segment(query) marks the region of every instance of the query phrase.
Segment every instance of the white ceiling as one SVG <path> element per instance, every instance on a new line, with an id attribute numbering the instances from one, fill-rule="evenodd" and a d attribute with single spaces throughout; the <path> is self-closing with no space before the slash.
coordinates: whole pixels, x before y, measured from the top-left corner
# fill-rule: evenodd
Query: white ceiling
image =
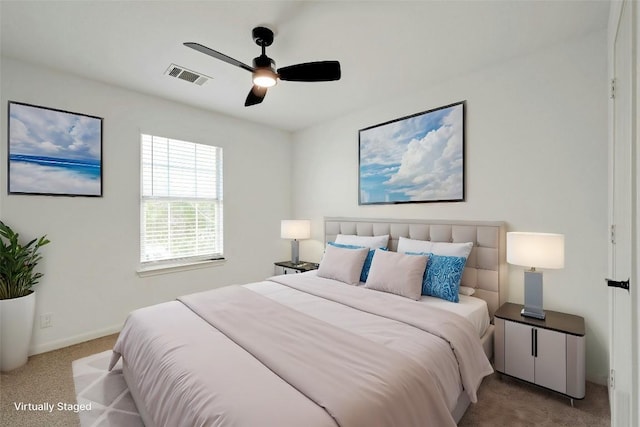
<path id="1" fill-rule="evenodd" d="M 245 119 L 287 130 L 297 130 L 450 78 L 575 37 L 605 29 L 608 21 L 609 1 L 548 0 L 544 1 L 217 1 L 0 1 L 2 55 Z M 184 47 L 182 42 L 195 41 L 248 64 L 260 51 L 251 38 L 251 29 L 258 25 L 269 26 L 276 34 L 274 44 L 266 50 L 279 67 L 307 61 L 336 59 L 342 63 L 342 80 L 335 82 L 313 83 L 281 82 L 270 90 L 263 104 L 246 108 L 242 105 L 251 86 L 251 73 Z M 201 86 L 163 75 L 171 62 L 214 78 Z"/>

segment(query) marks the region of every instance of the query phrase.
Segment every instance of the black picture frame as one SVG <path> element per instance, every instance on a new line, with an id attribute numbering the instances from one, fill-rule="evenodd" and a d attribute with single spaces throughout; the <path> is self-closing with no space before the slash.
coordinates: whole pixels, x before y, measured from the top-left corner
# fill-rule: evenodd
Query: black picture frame
<path id="1" fill-rule="evenodd" d="M 466 100 L 396 119 L 359 130 L 358 199 L 359 205 L 448 202 L 461 202 L 465 200 L 465 116 Z"/>
<path id="2" fill-rule="evenodd" d="M 8 101 L 8 194 L 32 195 L 103 197 L 103 160 L 102 156 L 103 118 L 90 115 L 14 101 Z"/>

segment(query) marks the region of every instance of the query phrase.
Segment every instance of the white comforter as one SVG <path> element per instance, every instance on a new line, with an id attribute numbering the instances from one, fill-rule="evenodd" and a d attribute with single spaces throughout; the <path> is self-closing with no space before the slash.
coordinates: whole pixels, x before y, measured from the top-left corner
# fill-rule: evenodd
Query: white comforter
<path id="1" fill-rule="evenodd" d="M 129 317 L 114 349 L 113 365 L 122 354 L 131 372 L 135 388 L 140 391 L 142 403 L 155 425 L 258 426 L 335 426 L 336 422 L 330 413 L 263 365 L 258 359 L 214 328 L 182 303 L 175 301 L 134 311 Z M 438 395 L 449 410 L 453 409 L 463 386 L 472 401 L 482 378 L 492 372 L 473 327 L 464 319 L 454 315 L 447 315 L 444 327 L 446 335 L 453 335 L 450 342 L 404 321 L 412 319 L 398 319 L 393 312 L 401 312 L 410 316 L 426 319 L 443 316 L 408 299 L 369 290 L 351 287 L 308 275 L 291 275 L 272 279 L 287 282 L 287 286 L 269 280 L 244 286 L 249 289 L 290 308 L 384 347 L 411 359 L 433 379 Z M 423 420 L 419 425 L 437 425 L 441 418 Z M 354 300 L 366 301 L 360 309 L 351 308 Z M 320 293 L 328 288 L 330 294 L 322 298 L 307 292 Z M 331 301 L 339 298 L 342 289 L 348 295 L 343 302 Z M 375 313 L 375 305 L 381 306 L 383 317 Z M 365 413 L 367 407 L 354 409 Z"/>

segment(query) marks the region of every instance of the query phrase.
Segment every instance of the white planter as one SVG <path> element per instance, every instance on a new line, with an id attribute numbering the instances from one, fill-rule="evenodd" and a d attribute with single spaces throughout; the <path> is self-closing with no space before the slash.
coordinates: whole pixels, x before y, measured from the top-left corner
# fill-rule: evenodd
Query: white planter
<path id="1" fill-rule="evenodd" d="M 0 300 L 0 371 L 7 371 L 18 368 L 26 363 L 28 358 L 28 352 L 31 339 L 34 319 L 35 303 L 35 292 L 26 296 L 12 299 Z"/>

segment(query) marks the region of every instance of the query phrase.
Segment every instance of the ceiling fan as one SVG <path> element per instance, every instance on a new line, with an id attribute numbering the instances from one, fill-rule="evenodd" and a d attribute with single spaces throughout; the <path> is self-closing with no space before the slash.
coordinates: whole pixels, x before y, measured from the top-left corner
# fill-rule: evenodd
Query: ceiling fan
<path id="1" fill-rule="evenodd" d="M 242 62 L 195 42 L 185 42 L 184 45 L 205 54 L 253 73 L 253 86 L 246 99 L 245 106 L 251 106 L 261 103 L 266 95 L 268 88 L 274 86 L 278 80 L 305 82 L 319 82 L 340 80 L 341 74 L 340 63 L 336 61 L 322 61 L 303 63 L 275 69 L 275 61 L 265 55 L 266 47 L 273 43 L 274 35 L 273 31 L 265 27 L 257 27 L 252 30 L 253 41 L 262 49 L 261 55 L 253 59 L 253 67 Z"/>

